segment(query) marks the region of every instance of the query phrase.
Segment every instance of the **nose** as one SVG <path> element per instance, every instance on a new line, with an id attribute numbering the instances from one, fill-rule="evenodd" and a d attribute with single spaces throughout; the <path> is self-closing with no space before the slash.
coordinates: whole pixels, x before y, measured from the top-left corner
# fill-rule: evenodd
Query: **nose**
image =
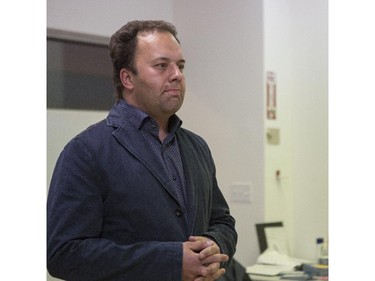
<path id="1" fill-rule="evenodd" d="M 175 64 L 171 64 L 170 76 L 170 80 L 173 81 L 175 80 L 180 81 L 183 79 L 184 75 L 182 72 L 182 71 L 179 66 L 180 65 Z"/>

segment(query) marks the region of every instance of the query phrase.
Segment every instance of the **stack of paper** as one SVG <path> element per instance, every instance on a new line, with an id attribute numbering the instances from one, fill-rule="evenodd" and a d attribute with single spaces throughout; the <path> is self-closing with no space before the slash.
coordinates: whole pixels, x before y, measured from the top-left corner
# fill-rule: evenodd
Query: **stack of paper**
<path id="1" fill-rule="evenodd" d="M 284 254 L 280 254 L 279 252 L 272 250 L 268 249 L 262 253 L 257 259 L 257 263 L 253 265 L 246 268 L 247 273 L 251 274 L 264 275 L 273 276 L 282 274 L 283 272 L 287 272 L 294 271 L 297 267 L 301 265 L 300 261 L 293 259 L 288 256 Z"/>
<path id="2" fill-rule="evenodd" d="M 259 264 L 255 264 L 246 268 L 246 272 L 249 274 L 254 274 L 261 275 L 274 276 L 279 275 L 284 272 L 293 271 L 295 268 L 295 266 L 285 265 L 277 265 Z"/>

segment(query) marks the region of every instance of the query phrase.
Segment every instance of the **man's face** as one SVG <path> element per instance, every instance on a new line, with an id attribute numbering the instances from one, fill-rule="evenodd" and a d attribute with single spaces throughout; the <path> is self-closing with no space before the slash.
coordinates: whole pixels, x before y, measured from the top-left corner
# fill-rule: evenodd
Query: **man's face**
<path id="1" fill-rule="evenodd" d="M 183 70 L 185 62 L 180 45 L 173 36 L 173 35 L 167 32 L 164 33 L 156 32 L 152 33 L 142 34 L 138 35 L 138 45 L 135 57 L 135 66 L 137 74 L 131 73 L 132 85 L 132 89 L 126 99 L 129 103 L 141 109 L 157 120 L 161 118 L 168 118 L 173 114 L 179 110 L 183 103 L 185 91 L 185 79 L 183 74 Z"/>

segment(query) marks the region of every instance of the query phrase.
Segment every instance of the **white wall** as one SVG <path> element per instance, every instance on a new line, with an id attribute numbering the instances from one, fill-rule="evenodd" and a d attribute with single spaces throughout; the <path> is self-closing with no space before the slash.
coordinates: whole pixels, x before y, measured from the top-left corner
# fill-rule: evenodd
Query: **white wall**
<path id="1" fill-rule="evenodd" d="M 311 260 L 315 258 L 315 238 L 320 237 L 328 238 L 328 57 L 328 5 L 327 0 L 308 1 L 284 0 L 265 0 L 265 69 L 276 72 L 278 112 L 277 120 L 266 120 L 266 128 L 275 127 L 280 129 L 281 142 L 279 146 L 266 145 L 265 154 L 266 163 L 265 167 L 265 221 L 280 220 L 284 221 L 288 232 L 291 251 L 294 256 Z M 281 171 L 281 180 L 277 180 L 275 176 L 276 169 Z"/>
<path id="2" fill-rule="evenodd" d="M 291 163 L 294 196 L 293 200 L 294 206 L 294 218 L 294 229 L 293 233 L 295 243 L 294 247 L 295 255 L 308 258 L 315 255 L 315 241 L 316 237 L 322 236 L 328 239 L 328 0 L 306 1 L 302 5 L 301 1 L 291 0 L 291 11 L 293 15 L 291 24 L 293 37 L 292 47 L 293 53 L 292 63 L 294 67 L 292 79 L 295 83 L 292 90 L 293 94 L 291 105 L 292 116 L 291 121 L 291 145 L 293 149 Z"/>
<path id="3" fill-rule="evenodd" d="M 292 17 L 289 0 L 265 0 L 264 5 L 264 61 L 265 69 L 264 78 L 266 78 L 266 72 L 270 71 L 275 73 L 276 81 L 276 99 L 277 107 L 275 120 L 268 120 L 265 114 L 265 134 L 268 128 L 275 128 L 279 129 L 280 135 L 280 145 L 265 145 L 265 222 L 282 221 L 287 229 L 289 245 L 293 249 L 293 238 L 292 234 L 294 222 L 293 217 L 294 210 L 293 201 L 293 192 L 291 182 L 291 165 L 290 165 L 292 149 L 290 142 L 291 134 L 291 116 L 290 103 L 293 98 L 291 88 L 294 83 L 292 76 L 293 67 L 290 62 L 293 51 L 291 48 L 292 37 L 290 20 Z M 276 179 L 276 171 L 280 171 L 280 179 Z M 266 80 L 263 85 L 266 96 Z"/>

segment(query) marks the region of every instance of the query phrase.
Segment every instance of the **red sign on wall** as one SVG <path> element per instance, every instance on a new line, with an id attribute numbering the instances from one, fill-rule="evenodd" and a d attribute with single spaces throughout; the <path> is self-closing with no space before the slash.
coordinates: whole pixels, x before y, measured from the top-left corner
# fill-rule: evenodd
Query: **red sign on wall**
<path id="1" fill-rule="evenodd" d="M 273 72 L 267 72 L 266 86 L 267 102 L 267 119 L 275 120 L 276 118 L 276 108 L 277 110 L 276 103 L 276 74 Z"/>

